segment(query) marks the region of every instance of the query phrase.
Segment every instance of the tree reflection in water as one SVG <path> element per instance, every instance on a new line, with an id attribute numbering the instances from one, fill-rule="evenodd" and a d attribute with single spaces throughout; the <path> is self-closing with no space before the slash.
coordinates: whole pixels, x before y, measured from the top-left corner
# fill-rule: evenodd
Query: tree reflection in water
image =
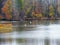
<path id="1" fill-rule="evenodd" d="M 13 30 L 15 31 L 8 33 L 4 33 L 1 35 L 0 33 L 0 45 L 60 45 L 60 35 L 59 37 L 60 31 L 59 32 L 60 26 L 60 20 L 39 20 L 41 21 L 37 20 L 31 20 L 33 21 L 29 20 L 31 21 L 26 21 L 22 22 L 18 21 L 17 22 L 13 22 Z M 26 24 L 28 26 L 23 26 Z M 16 30 L 14 30 L 15 27 Z M 21 39 L 22 36 L 23 39 Z M 45 29 L 42 29 L 43 28 Z M 47 29 L 48 28 L 50 29 Z M 33 31 L 32 32 L 32 30 L 33 30 Z M 36 35 L 35 36 L 35 34 L 36 34 Z M 32 35 L 32 36 L 31 37 L 31 35 Z M 47 36 L 46 37 L 46 35 L 47 35 Z M 19 38 L 19 36 L 20 36 L 20 37 Z M 42 39 L 42 37 L 43 37 L 43 38 Z M 48 37 L 50 38 L 47 38 Z"/>

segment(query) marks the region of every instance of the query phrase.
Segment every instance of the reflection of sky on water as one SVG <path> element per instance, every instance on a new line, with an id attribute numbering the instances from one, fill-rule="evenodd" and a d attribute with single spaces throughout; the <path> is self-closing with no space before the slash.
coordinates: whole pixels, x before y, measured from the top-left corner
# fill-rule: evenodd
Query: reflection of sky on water
<path id="1" fill-rule="evenodd" d="M 8 38 L 10 37 L 13 38 L 43 38 L 47 37 L 52 38 L 60 38 L 59 33 L 60 35 L 60 25 L 59 24 L 55 25 L 57 24 L 52 24 L 47 26 L 43 25 L 38 25 L 37 27 L 33 28 L 33 31 L 24 31 L 20 32 L 16 31 L 10 33 L 2 34 L 1 38 L 6 38 L 4 37 Z M 3 37 L 3 35 L 4 35 L 4 36 Z"/>

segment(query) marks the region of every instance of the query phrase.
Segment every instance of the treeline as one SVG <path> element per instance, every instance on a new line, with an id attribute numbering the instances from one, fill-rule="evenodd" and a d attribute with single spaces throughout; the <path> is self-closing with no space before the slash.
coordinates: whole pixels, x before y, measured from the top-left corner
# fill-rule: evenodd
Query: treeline
<path id="1" fill-rule="evenodd" d="M 36 0 L 38 1 L 34 0 L 17 0 L 19 1 L 15 0 L 0 0 L 0 20 L 23 20 L 27 18 L 32 18 L 30 19 L 35 18 L 35 19 L 42 18 L 48 18 L 46 19 L 51 18 L 59 18 L 60 16 L 60 6 L 58 4 L 58 0 L 49 0 L 51 1 L 47 0 Z"/>

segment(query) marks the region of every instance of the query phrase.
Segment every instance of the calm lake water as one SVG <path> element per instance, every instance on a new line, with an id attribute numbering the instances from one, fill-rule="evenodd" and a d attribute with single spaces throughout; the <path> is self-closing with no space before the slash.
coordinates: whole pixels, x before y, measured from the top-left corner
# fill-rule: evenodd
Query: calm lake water
<path id="1" fill-rule="evenodd" d="M 13 26 L 12 25 L 13 29 L 12 28 L 13 31 L 9 33 L 0 33 L 0 45 L 60 45 L 60 20 L 31 20 L 27 21 L 21 21 L 23 22 L 19 21 L 11 21 Z M 1 24 L 3 22 L 2 20 Z"/>

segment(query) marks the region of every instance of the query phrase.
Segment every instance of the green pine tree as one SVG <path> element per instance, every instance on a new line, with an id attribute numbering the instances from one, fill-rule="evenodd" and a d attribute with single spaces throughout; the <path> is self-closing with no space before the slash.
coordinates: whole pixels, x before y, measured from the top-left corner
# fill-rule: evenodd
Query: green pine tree
<path id="1" fill-rule="evenodd" d="M 18 0 L 18 5 L 20 8 L 21 11 L 23 8 L 23 4 L 22 0 Z"/>

